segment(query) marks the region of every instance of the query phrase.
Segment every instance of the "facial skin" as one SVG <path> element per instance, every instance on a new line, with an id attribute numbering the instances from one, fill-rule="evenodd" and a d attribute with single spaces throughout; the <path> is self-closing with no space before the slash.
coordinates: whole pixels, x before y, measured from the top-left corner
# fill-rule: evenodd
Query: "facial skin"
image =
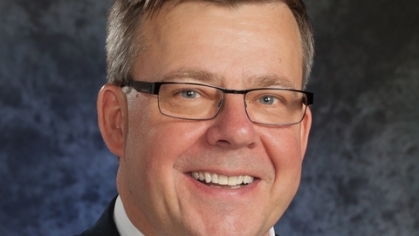
<path id="1" fill-rule="evenodd" d="M 98 96 L 99 125 L 104 139 L 111 152 L 121 158 L 117 180 L 118 191 L 130 220 L 144 235 L 266 235 L 287 208 L 296 192 L 300 181 L 301 167 L 311 123 L 311 113 L 309 108 L 301 124 L 282 127 L 270 127 L 252 123 L 246 116 L 242 95 L 226 94 L 222 109 L 215 119 L 202 121 L 191 121 L 172 118 L 163 115 L 158 111 L 157 96 L 133 91 L 127 94 L 121 93 L 121 88 L 111 85 L 105 85 Z M 166 80 L 194 82 L 214 85 L 230 89 L 247 89 L 259 87 L 287 87 L 302 89 L 302 57 L 301 40 L 295 19 L 285 4 L 245 4 L 235 8 L 212 5 L 208 3 L 186 2 L 175 6 L 168 4 L 157 14 L 145 21 L 142 27 L 145 32 L 143 40 L 147 43 L 147 49 L 139 55 L 132 72 L 133 79 L 154 82 Z M 210 186 L 191 178 L 191 172 L 207 172 L 227 176 L 247 175 L 254 177 L 253 183 L 235 188 Z"/>

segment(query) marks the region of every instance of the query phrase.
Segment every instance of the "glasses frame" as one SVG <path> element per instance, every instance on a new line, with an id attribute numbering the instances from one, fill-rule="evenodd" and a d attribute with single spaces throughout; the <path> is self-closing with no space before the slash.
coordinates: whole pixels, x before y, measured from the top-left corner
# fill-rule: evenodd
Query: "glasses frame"
<path id="1" fill-rule="evenodd" d="M 181 82 L 149 82 L 134 80 L 130 79 L 125 81 L 121 86 L 122 87 L 128 86 L 134 88 L 137 92 L 150 94 L 157 95 L 159 100 L 159 92 L 162 85 L 169 84 L 185 84 L 203 86 L 213 88 L 221 91 L 225 94 L 244 94 L 244 103 L 246 107 L 246 100 L 245 98 L 246 94 L 252 91 L 263 90 L 277 90 L 297 92 L 305 94 L 307 101 L 302 103 L 306 106 L 303 114 L 302 119 L 297 122 L 286 124 L 269 124 L 258 122 L 252 121 L 249 116 L 246 108 L 246 114 L 251 122 L 264 125 L 271 126 L 288 126 L 300 123 L 304 119 L 306 112 L 307 107 L 313 104 L 314 97 L 313 93 L 307 91 L 285 88 L 257 88 L 242 90 L 238 90 L 228 89 L 211 85 L 203 84 L 199 83 Z M 210 120 L 215 118 L 218 114 L 221 109 L 222 105 L 221 103 L 220 107 L 213 117 L 209 118 L 199 118 L 195 119 L 191 118 L 185 118 L 176 116 L 168 115 L 162 112 L 160 108 L 160 100 L 158 103 L 160 113 L 166 116 L 180 119 L 189 120 Z"/>

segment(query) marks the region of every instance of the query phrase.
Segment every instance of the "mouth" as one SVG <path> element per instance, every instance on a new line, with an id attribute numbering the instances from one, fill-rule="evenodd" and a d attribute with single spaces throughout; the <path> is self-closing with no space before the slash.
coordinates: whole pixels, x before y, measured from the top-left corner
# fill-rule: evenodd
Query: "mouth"
<path id="1" fill-rule="evenodd" d="M 255 178 L 255 177 L 247 175 L 231 176 L 227 176 L 214 173 L 206 172 L 191 172 L 191 176 L 196 180 L 204 184 L 212 187 L 221 188 L 230 188 L 234 189 L 246 186 L 254 182 Z"/>

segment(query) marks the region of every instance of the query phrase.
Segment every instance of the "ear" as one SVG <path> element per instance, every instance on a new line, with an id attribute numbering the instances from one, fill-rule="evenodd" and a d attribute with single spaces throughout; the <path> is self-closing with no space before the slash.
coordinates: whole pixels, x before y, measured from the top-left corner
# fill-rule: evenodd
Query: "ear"
<path id="1" fill-rule="evenodd" d="M 304 117 L 301 123 L 301 143 L 302 157 L 303 159 L 307 148 L 308 140 L 312 122 L 312 114 L 309 106 L 307 109 Z"/>
<path id="2" fill-rule="evenodd" d="M 121 158 L 124 156 L 125 142 L 125 138 L 127 127 L 126 117 L 127 112 L 126 97 L 122 92 L 120 87 L 111 84 L 107 84 L 102 87 L 99 93 L 97 103 L 97 107 L 99 128 L 103 138 L 109 150 L 115 155 Z"/>

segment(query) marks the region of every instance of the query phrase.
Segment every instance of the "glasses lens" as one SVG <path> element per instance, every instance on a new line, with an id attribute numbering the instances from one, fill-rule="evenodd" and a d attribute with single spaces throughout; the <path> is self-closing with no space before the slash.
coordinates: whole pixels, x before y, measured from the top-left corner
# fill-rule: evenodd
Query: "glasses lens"
<path id="1" fill-rule="evenodd" d="M 163 84 L 160 89 L 159 94 L 159 108 L 162 114 L 173 117 L 188 119 L 212 119 L 217 113 L 223 97 L 223 93 L 219 90 L 214 88 L 203 85 L 189 84 Z"/>
<path id="2" fill-rule="evenodd" d="M 246 104 L 246 109 L 250 120 L 257 123 L 276 125 L 288 125 L 297 123 L 301 121 L 305 113 L 306 105 L 305 106 L 306 97 L 304 93 L 294 91 L 284 90 L 264 89 L 262 90 L 254 90 L 247 93 L 245 98 Z"/>

